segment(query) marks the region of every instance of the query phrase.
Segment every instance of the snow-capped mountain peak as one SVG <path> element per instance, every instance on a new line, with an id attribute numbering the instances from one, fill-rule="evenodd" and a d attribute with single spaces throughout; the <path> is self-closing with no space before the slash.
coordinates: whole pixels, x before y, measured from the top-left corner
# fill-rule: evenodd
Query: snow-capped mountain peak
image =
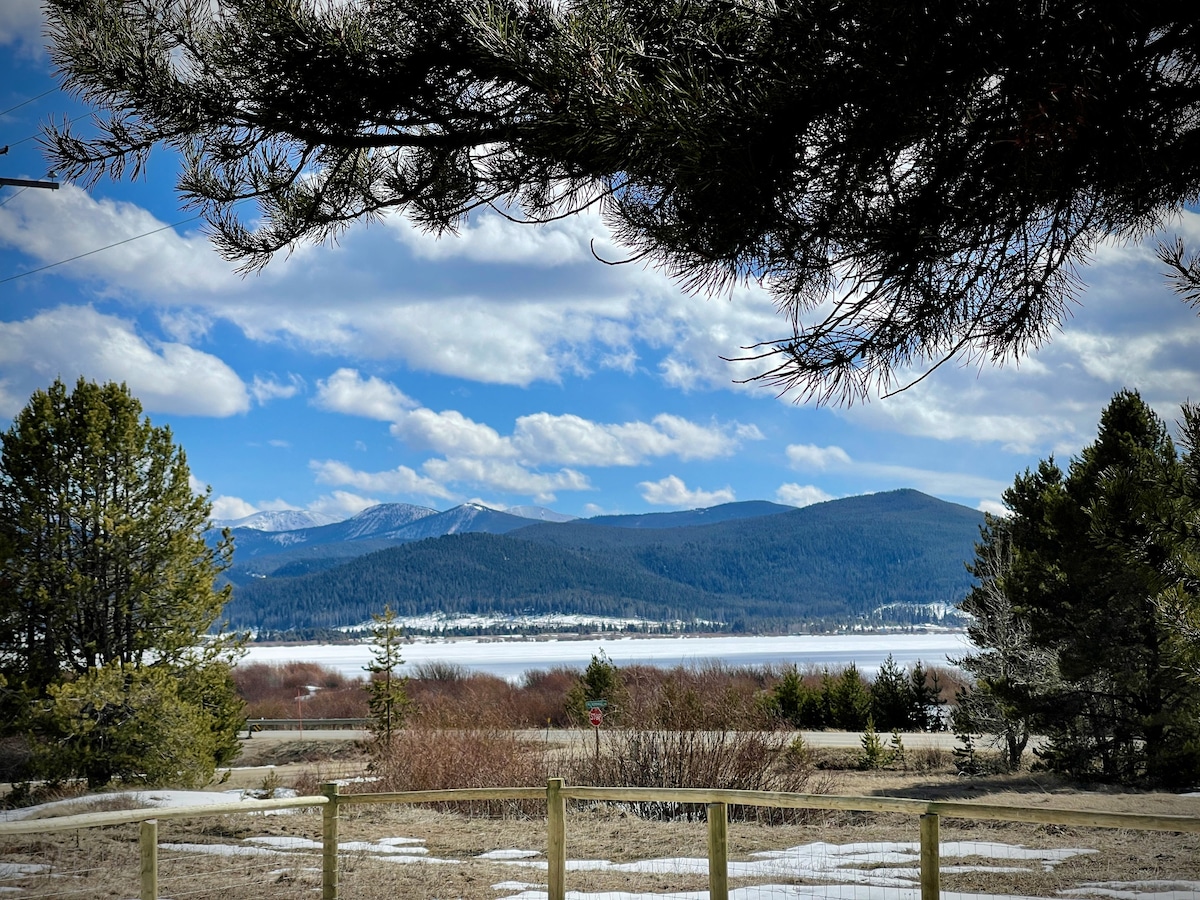
<path id="1" fill-rule="evenodd" d="M 214 520 L 212 524 L 214 528 L 248 528 L 264 532 L 282 532 L 327 525 L 340 521 L 336 517 L 321 513 L 316 513 L 305 510 L 264 510 L 242 518 L 230 520 Z"/>

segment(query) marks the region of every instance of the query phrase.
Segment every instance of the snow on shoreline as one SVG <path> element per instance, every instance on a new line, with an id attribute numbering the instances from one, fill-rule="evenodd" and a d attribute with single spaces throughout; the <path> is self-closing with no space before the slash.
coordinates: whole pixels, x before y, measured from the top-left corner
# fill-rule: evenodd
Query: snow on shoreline
<path id="1" fill-rule="evenodd" d="M 948 656 L 960 656 L 970 650 L 966 637 L 962 632 L 827 635 L 631 636 L 626 635 L 590 636 L 583 638 L 414 638 L 405 642 L 402 651 L 408 672 L 423 663 L 443 662 L 516 681 L 527 671 L 562 666 L 583 669 L 594 655 L 602 651 L 617 665 L 644 664 L 668 667 L 701 664 L 712 661 L 731 666 L 785 665 L 835 667 L 855 663 L 863 674 L 872 677 L 889 654 L 902 666 L 921 660 L 926 665 L 946 666 Z M 349 678 L 361 677 L 372 656 L 369 642 L 342 644 L 249 645 L 242 663 L 312 662 L 334 670 Z"/>

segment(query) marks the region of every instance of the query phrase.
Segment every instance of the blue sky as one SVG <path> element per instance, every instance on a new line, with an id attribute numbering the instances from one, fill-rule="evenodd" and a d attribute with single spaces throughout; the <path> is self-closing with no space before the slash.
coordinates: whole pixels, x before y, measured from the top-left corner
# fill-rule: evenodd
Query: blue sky
<path id="1" fill-rule="evenodd" d="M 126 381 L 156 424 L 170 424 L 200 482 L 211 486 L 215 517 L 233 518 L 263 509 L 300 508 L 344 517 L 376 502 L 408 502 L 444 509 L 470 499 L 498 507 L 536 503 L 577 515 L 690 508 L 735 500 L 765 499 L 794 504 L 909 486 L 964 505 L 994 510 L 1013 475 L 1052 453 L 1064 460 L 1091 439 L 1101 409 L 1116 390 L 1135 387 L 1171 423 L 1184 399 L 1200 399 L 1200 317 L 1170 294 L 1150 243 L 1101 247 L 1084 275 L 1082 303 L 1053 342 L 1018 365 L 949 364 L 909 391 L 845 409 L 799 405 L 764 388 L 734 383 L 756 370 L 721 360 L 748 344 L 787 333 L 768 296 L 756 286 L 718 297 L 687 296 L 653 269 L 603 266 L 591 257 L 590 241 L 609 259 L 621 256 L 598 217 L 584 215 L 536 229 L 481 215 L 457 236 L 433 240 L 398 218 L 352 229 L 336 246 L 302 246 L 249 279 L 235 275 L 173 195 L 175 162 L 160 152 L 143 180 L 47 191 L 0 188 L 0 420 L 6 420 L 55 378 Z M 86 110 L 58 90 L 41 39 L 36 0 L 3 0 L 0 6 L 0 132 L 0 176 L 37 178 L 47 173 L 34 136 L 47 120 L 86 116 Z M 1200 243 L 1200 217 L 1187 212 L 1177 229 Z"/>

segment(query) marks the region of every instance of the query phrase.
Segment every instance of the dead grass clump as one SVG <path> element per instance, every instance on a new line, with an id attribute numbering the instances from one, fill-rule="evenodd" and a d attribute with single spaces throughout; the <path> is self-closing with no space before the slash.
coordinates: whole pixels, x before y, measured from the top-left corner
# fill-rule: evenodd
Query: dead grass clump
<path id="1" fill-rule="evenodd" d="M 703 788 L 813 793 L 830 791 L 832 783 L 828 778 L 814 778 L 815 770 L 785 732 L 620 729 L 605 733 L 598 755 L 579 749 L 564 761 L 567 781 L 574 784 L 617 787 Z M 704 806 L 669 802 L 634 803 L 629 808 L 638 816 L 663 820 L 704 818 Z M 758 808 L 730 808 L 731 819 L 760 818 Z M 779 811 L 771 814 L 780 821 L 804 817 L 804 811 Z"/>
<path id="2" fill-rule="evenodd" d="M 369 789 L 381 791 L 411 791 L 468 788 L 544 786 L 548 776 L 545 745 L 522 740 L 518 733 L 489 720 L 486 713 L 478 712 L 474 726 L 465 726 L 458 715 L 446 716 L 426 712 L 419 714 L 393 736 L 389 745 L 379 741 L 372 748 L 373 758 L 368 771 L 378 780 Z M 510 804 L 498 802 L 454 804 L 477 815 L 542 814 L 545 809 L 535 810 L 536 804 Z"/>

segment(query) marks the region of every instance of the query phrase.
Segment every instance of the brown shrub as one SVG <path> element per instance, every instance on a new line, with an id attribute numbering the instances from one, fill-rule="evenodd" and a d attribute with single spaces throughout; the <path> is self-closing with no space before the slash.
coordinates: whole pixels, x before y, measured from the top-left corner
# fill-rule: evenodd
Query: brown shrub
<path id="1" fill-rule="evenodd" d="M 513 726 L 523 728 L 566 727 L 571 724 L 565 700 L 568 692 L 580 677 L 580 670 L 568 667 L 558 667 L 547 670 L 528 670 L 513 695 L 514 711 Z"/>
<path id="2" fill-rule="evenodd" d="M 423 708 L 416 711 L 404 728 L 394 733 L 390 742 L 375 741 L 370 771 L 378 780 L 371 790 L 388 791 L 413 791 L 481 787 L 544 786 L 548 777 L 546 744 L 523 742 L 502 717 L 482 710 L 474 713 L 471 725 L 465 722 L 460 712 L 450 708 L 435 710 Z M 539 814 L 537 803 L 474 802 L 441 806 L 478 815 Z"/>

